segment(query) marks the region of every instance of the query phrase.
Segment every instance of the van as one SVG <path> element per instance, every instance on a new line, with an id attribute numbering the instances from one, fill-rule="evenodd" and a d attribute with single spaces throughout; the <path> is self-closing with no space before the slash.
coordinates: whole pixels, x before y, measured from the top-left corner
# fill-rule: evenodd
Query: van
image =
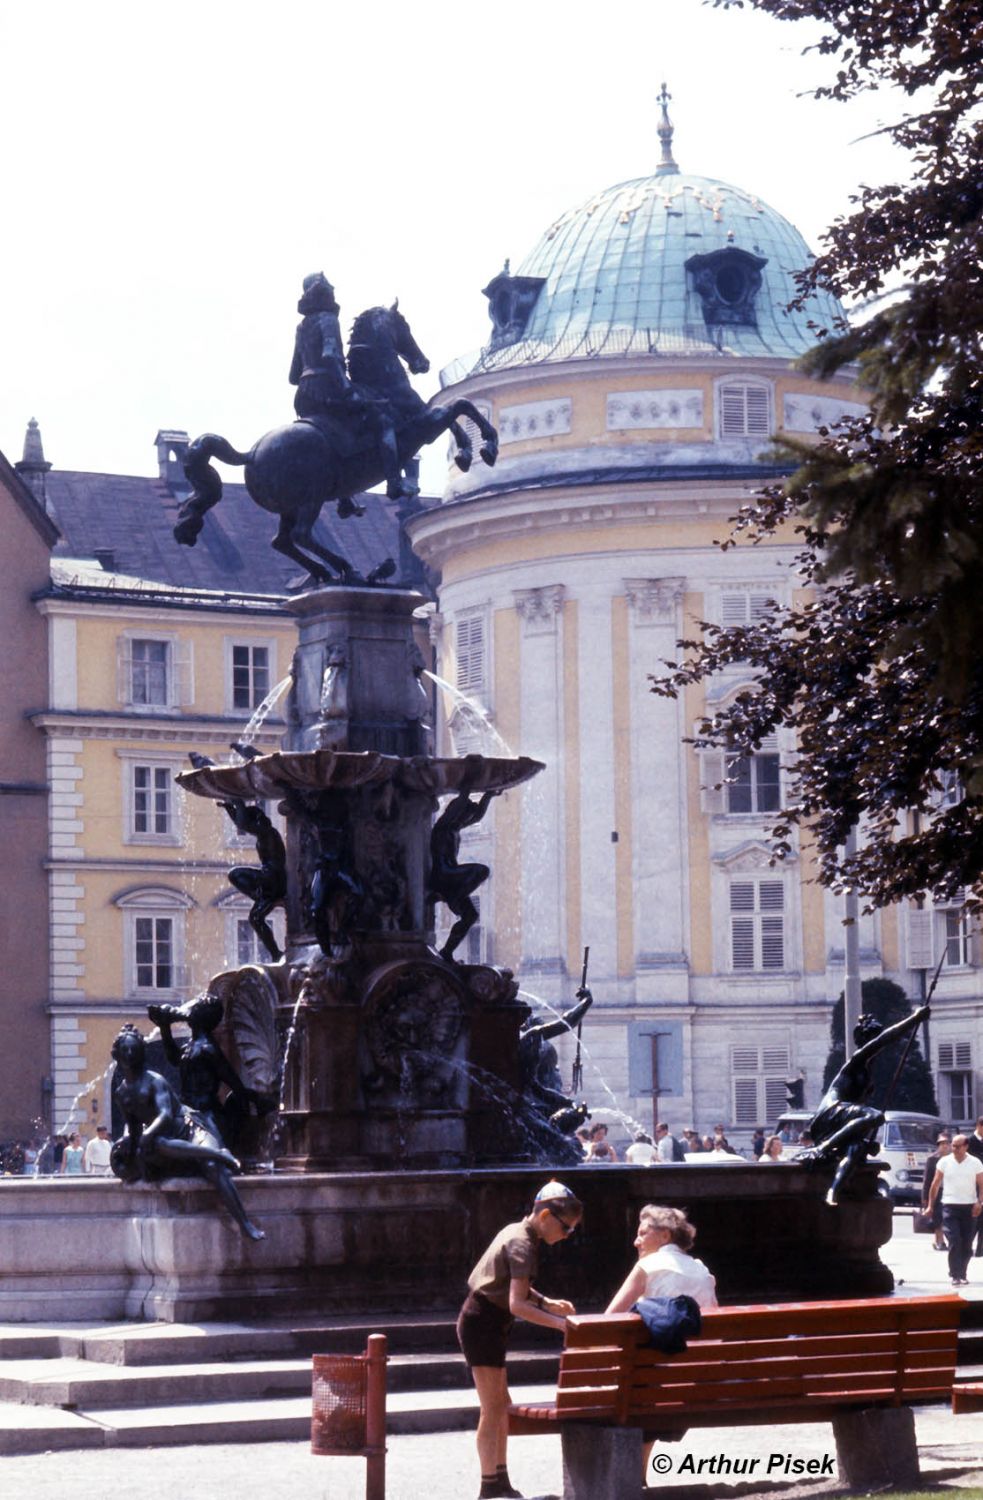
<path id="1" fill-rule="evenodd" d="M 882 1187 L 896 1203 L 920 1203 L 926 1159 L 934 1151 L 939 1131 L 947 1128 L 938 1117 L 915 1112 L 888 1110 L 877 1136 L 881 1151 L 872 1159 L 886 1164 L 888 1169 L 880 1174 Z M 783 1113 L 777 1121 L 774 1133 L 781 1137 L 788 1153 L 792 1156 L 800 1135 L 808 1126 L 814 1112 L 796 1110 Z"/>

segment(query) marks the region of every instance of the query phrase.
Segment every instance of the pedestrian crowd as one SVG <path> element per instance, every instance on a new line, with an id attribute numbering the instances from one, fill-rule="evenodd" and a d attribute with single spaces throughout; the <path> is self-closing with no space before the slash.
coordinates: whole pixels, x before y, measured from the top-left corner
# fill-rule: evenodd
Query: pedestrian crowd
<path id="1" fill-rule="evenodd" d="M 110 1157 L 112 1143 L 107 1125 L 98 1125 L 94 1135 L 85 1140 L 79 1132 L 75 1132 L 0 1142 L 0 1175 L 7 1177 L 98 1176 L 111 1177 Z"/>

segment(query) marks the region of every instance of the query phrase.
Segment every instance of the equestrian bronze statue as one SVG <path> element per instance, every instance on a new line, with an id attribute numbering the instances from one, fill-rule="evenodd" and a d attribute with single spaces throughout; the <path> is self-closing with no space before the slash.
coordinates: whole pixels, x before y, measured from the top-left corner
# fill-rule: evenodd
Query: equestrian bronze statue
<path id="1" fill-rule="evenodd" d="M 471 439 L 459 420 L 467 416 L 481 434 L 480 457 L 493 466 L 499 449 L 496 429 L 472 403 L 461 398 L 446 406 L 428 406 L 412 387 L 408 374 L 425 374 L 430 367 L 398 306 L 369 308 L 355 319 L 345 360 L 335 292 L 321 272 L 305 278 L 290 378 L 295 387 L 296 421 L 265 434 L 244 454 L 218 434 L 204 433 L 191 443 L 183 464 L 192 492 L 181 506 L 174 536 L 181 544 L 194 545 L 208 512 L 222 497 L 222 481 L 210 460 L 245 466 L 244 485 L 255 503 L 281 518 L 272 547 L 304 566 L 317 583 L 333 582 L 332 572 L 341 583 L 380 582 L 396 569 L 389 558 L 362 580 L 348 561 L 315 538 L 312 531 L 324 504 L 334 502 L 340 518 L 364 513 L 353 497 L 385 480 L 389 500 L 411 498 L 417 491 L 404 472 L 421 448 L 449 430 L 456 441 L 455 463 L 466 472 L 474 459 Z"/>

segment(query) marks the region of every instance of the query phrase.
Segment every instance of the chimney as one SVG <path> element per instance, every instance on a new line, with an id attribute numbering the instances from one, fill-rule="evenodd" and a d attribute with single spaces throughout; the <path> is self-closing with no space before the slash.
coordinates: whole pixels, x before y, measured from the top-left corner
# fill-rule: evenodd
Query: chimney
<path id="1" fill-rule="evenodd" d="M 14 464 L 15 469 L 34 494 L 42 508 L 47 512 L 46 475 L 53 465 L 45 460 L 41 435 L 37 421 L 32 417 L 29 421 L 25 435 L 23 455 L 22 459 Z"/>
<path id="2" fill-rule="evenodd" d="M 189 437 L 187 431 L 172 429 L 160 429 L 157 434 L 155 440 L 157 451 L 160 481 L 168 487 L 172 494 L 189 493 L 190 487 L 183 470 L 183 461 L 189 447 Z"/>

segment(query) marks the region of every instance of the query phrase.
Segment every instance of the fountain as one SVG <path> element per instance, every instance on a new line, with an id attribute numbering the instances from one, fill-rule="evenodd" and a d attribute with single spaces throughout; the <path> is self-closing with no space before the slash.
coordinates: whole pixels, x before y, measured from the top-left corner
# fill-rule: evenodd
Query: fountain
<path id="1" fill-rule="evenodd" d="M 872 1295 L 893 1284 L 876 1251 L 890 1237 L 890 1204 L 877 1196 L 874 1170 L 859 1171 L 840 1209 L 824 1204 L 829 1172 L 813 1167 L 578 1165 L 568 1136 L 577 1116 L 555 1086 L 554 1021 L 533 1026 L 510 970 L 458 961 L 456 952 L 476 913 L 471 897 L 488 870 L 459 860 L 461 831 L 543 769 L 537 761 L 510 755 L 443 757 L 432 754 L 424 655 L 415 633 L 419 594 L 370 584 L 392 575 L 388 559 L 365 582 L 310 538 L 316 510 L 333 494 L 343 515 L 358 512 L 352 494 L 383 477 L 377 444 L 393 435 L 367 421 L 360 434 L 368 447 L 345 459 L 338 413 L 299 412 L 304 420 L 262 439 L 245 456 L 211 433 L 191 444 L 186 469 L 192 486 L 174 534 L 191 545 L 222 490 L 209 458 L 242 464 L 252 498 L 283 517 L 275 544 L 311 569 L 309 586 L 290 601 L 299 626 L 282 751 L 262 755 L 238 741 L 235 764 L 196 763 L 178 778 L 189 792 L 223 803 L 237 826 L 257 837 L 260 865 L 232 871 L 235 886 L 253 901 L 253 923 L 272 961 L 212 976 L 206 988 L 224 1003 L 224 1029 L 215 1033 L 248 1100 L 275 1104 L 252 1121 L 248 1155 L 267 1155 L 270 1170 L 237 1179 L 243 1215 L 264 1237 L 244 1235 L 204 1180 L 178 1178 L 0 1183 L 0 1322 L 125 1317 L 190 1321 L 454 1308 L 476 1257 L 500 1227 L 524 1213 L 549 1166 L 562 1165 L 585 1206 L 585 1228 L 553 1258 L 551 1289 L 591 1308 L 624 1277 L 639 1206 L 651 1200 L 688 1207 L 726 1301 Z M 480 428 L 484 461 L 495 462 L 495 429 L 468 403 L 426 409 L 413 392 L 394 435 L 403 470 L 419 445 L 451 427 L 462 468 L 472 460 L 462 414 Z M 423 360 L 396 308 L 381 310 L 363 335 L 397 340 L 402 358 Z M 433 907 L 444 901 L 456 920 L 440 953 L 434 945 Z M 281 957 L 265 918 L 276 903 L 286 906 L 286 947 Z M 276 802 L 287 821 L 285 844 L 257 805 Z M 400 485 L 386 446 L 390 491 Z M 451 799 L 434 825 L 441 796 Z"/>

